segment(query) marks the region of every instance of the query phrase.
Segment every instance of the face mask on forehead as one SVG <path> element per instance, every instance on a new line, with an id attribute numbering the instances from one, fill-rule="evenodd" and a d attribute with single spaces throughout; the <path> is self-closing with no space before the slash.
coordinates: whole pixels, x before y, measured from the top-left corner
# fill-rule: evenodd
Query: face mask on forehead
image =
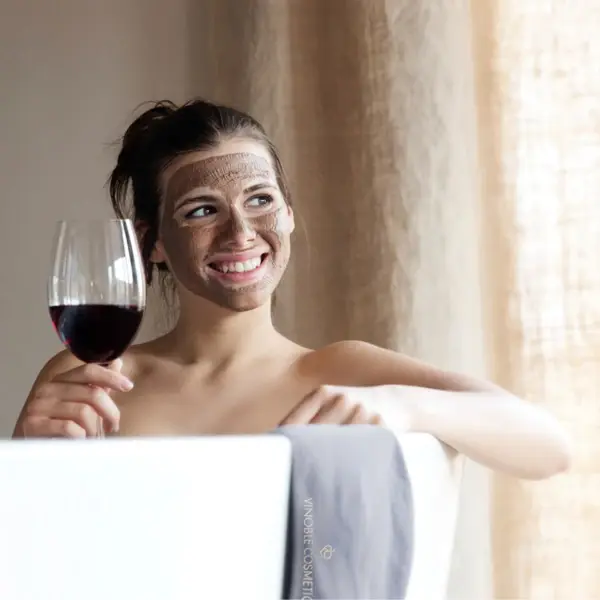
<path id="1" fill-rule="evenodd" d="M 211 157 L 182 167 L 173 175 L 167 187 L 166 196 L 170 201 L 175 201 L 191 189 L 203 187 L 217 189 L 234 188 L 245 182 L 255 179 L 260 179 L 273 182 L 274 174 L 270 164 L 266 158 L 249 153 L 238 153 Z"/>

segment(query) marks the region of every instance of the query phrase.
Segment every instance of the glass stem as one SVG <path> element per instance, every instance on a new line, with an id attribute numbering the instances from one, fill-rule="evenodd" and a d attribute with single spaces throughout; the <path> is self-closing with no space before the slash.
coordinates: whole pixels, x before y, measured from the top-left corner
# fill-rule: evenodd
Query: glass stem
<path id="1" fill-rule="evenodd" d="M 99 438 L 105 438 L 105 433 L 104 422 L 103 418 L 99 415 L 98 414 L 97 423 L 97 433 L 96 437 Z"/>
<path id="2" fill-rule="evenodd" d="M 97 423 L 97 431 L 96 438 L 101 439 L 105 438 L 105 434 L 104 419 L 99 415 L 98 414 Z M 105 367 L 109 367 L 110 363 L 98 363 L 102 366 Z"/>

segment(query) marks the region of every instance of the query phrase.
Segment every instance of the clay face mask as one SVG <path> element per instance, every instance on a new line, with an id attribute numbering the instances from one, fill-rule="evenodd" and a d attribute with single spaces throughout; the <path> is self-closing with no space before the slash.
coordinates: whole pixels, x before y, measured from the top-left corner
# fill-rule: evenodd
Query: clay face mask
<path id="1" fill-rule="evenodd" d="M 169 199 L 178 204 L 180 200 L 187 192 L 197 188 L 210 188 L 224 192 L 233 192 L 246 182 L 259 179 L 273 182 L 274 178 L 273 169 L 265 158 L 249 153 L 239 153 L 234 154 L 211 157 L 201 161 L 187 165 L 177 170 L 168 183 L 165 196 Z"/>
<path id="2" fill-rule="evenodd" d="M 247 310 L 265 302 L 278 284 L 289 260 L 289 235 L 293 227 L 291 215 L 278 190 L 274 171 L 268 160 L 252 153 L 238 153 L 208 158 L 182 167 L 175 172 L 165 186 L 164 206 L 160 228 L 160 236 L 173 274 L 182 285 L 194 294 L 235 310 Z M 235 253 L 241 231 L 245 249 L 259 248 L 263 262 L 260 279 L 247 286 L 227 285 L 215 270 L 210 257 L 215 254 Z M 273 202 L 263 207 L 253 204 L 255 198 L 272 197 Z M 258 185 L 260 189 L 250 191 Z"/>

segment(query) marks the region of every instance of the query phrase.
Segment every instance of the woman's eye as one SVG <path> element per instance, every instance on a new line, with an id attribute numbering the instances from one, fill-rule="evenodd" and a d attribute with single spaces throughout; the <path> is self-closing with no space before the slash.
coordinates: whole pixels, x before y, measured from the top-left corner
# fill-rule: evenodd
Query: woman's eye
<path id="1" fill-rule="evenodd" d="M 193 209 L 186 214 L 186 218 L 199 218 L 209 216 L 217 212 L 216 207 L 209 205 L 204 205 Z"/>
<path id="2" fill-rule="evenodd" d="M 266 207 L 273 203 L 273 198 L 268 195 L 258 195 L 260 196 L 255 196 L 249 199 L 245 205 L 256 208 Z"/>

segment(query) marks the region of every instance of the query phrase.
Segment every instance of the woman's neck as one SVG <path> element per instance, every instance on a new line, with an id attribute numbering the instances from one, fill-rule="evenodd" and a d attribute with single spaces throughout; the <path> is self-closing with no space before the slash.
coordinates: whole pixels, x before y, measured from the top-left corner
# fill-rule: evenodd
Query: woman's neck
<path id="1" fill-rule="evenodd" d="M 171 354 L 184 363 L 191 364 L 205 363 L 217 368 L 221 368 L 244 361 L 256 354 L 256 350 L 264 351 L 270 345 L 282 340 L 282 336 L 276 331 L 271 318 L 271 304 L 267 303 L 253 310 L 238 312 L 227 309 L 201 298 L 181 302 L 179 319 L 173 331 L 165 337 Z"/>

